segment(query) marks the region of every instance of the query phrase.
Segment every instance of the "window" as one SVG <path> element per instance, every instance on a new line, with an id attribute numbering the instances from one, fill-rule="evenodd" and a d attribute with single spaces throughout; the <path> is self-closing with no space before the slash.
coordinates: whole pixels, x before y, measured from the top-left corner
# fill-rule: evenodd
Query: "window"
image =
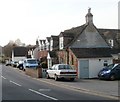
<path id="1" fill-rule="evenodd" d="M 69 65 L 59 65 L 59 70 L 64 69 L 71 69 L 73 68 Z"/>
<path id="2" fill-rule="evenodd" d="M 32 64 L 36 64 L 37 62 L 37 60 L 27 60 L 28 63 Z"/>
<path id="3" fill-rule="evenodd" d="M 108 66 L 108 61 L 106 60 L 104 60 L 104 62 L 103 66 Z"/>
<path id="4" fill-rule="evenodd" d="M 109 39 L 108 42 L 112 48 L 114 46 L 114 42 L 113 39 Z"/>
<path id="5" fill-rule="evenodd" d="M 120 64 L 119 64 L 115 67 L 117 71 L 120 71 Z"/>

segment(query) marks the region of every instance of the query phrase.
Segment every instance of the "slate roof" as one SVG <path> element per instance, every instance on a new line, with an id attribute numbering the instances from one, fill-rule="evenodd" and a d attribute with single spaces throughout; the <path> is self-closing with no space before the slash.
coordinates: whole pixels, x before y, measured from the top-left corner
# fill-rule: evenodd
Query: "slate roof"
<path id="1" fill-rule="evenodd" d="M 20 57 L 27 56 L 27 51 L 29 50 L 25 47 L 16 47 L 13 49 L 14 53 L 15 58 L 16 57 Z"/>
<path id="2" fill-rule="evenodd" d="M 76 27 L 74 27 L 70 29 L 64 31 L 65 34 L 69 34 L 69 35 L 72 36 L 73 36 L 73 35 L 70 35 L 71 34 L 74 34 L 75 37 L 76 36 L 79 34 L 85 29 L 86 25 L 86 24 Z"/>
<path id="3" fill-rule="evenodd" d="M 85 24 L 74 28 L 73 28 L 66 30 L 60 34 L 60 36 L 72 38 L 72 39 L 73 40 L 69 39 L 72 40 L 64 43 L 65 47 L 64 45 L 65 48 L 70 46 L 70 44 L 74 42 L 79 34 L 83 33 L 81 32 L 88 26 Z M 69 42 L 71 43 L 68 43 Z"/>
<path id="4" fill-rule="evenodd" d="M 69 47 L 71 43 L 73 43 L 79 35 L 80 34 L 81 34 L 84 29 L 89 25 L 85 24 L 77 27 L 74 27 L 70 29 L 66 30 L 63 32 L 61 32 L 59 36 L 68 37 L 73 38 L 71 42 L 70 40 L 70 43 L 65 42 L 64 46 L 65 45 L 64 47 Z M 107 39 L 113 38 L 115 45 L 114 46 L 118 47 L 116 48 L 120 47 L 120 41 L 118 41 L 117 37 L 119 32 L 119 37 L 120 35 L 120 30 L 116 29 L 109 29 L 97 28 L 95 27 L 101 35 L 103 38 L 104 39 L 107 41 Z"/>
<path id="5" fill-rule="evenodd" d="M 118 49 L 111 49 L 111 54 L 116 54 L 120 53 L 120 48 Z"/>
<path id="6" fill-rule="evenodd" d="M 71 50 L 75 55 L 77 58 L 96 58 L 109 57 L 113 57 L 111 55 L 111 51 L 110 50 L 112 49 L 106 48 L 71 48 Z"/>
<path id="7" fill-rule="evenodd" d="M 105 40 L 109 39 L 113 39 L 114 41 L 114 48 L 120 48 L 120 29 L 102 29 L 98 28 L 98 30 L 105 38 Z"/>

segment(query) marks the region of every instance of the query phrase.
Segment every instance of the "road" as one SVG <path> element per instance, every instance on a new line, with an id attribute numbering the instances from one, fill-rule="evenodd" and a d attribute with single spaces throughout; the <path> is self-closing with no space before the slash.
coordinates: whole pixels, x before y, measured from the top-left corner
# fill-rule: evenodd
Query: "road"
<path id="1" fill-rule="evenodd" d="M 96 95 L 81 92 L 73 90 L 59 86 L 45 83 L 40 81 L 30 77 L 24 74 L 24 72 L 22 72 L 16 69 L 9 66 L 2 65 L 2 76 L 1 74 L 2 81 L 2 100 L 112 100 L 112 99 Z"/>

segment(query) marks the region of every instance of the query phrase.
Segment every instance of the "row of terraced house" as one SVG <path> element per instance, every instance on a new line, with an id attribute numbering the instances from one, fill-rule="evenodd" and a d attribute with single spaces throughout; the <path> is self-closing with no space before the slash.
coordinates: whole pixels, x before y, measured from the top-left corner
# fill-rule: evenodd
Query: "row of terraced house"
<path id="1" fill-rule="evenodd" d="M 89 7 L 88 12 L 85 17 L 86 21 L 83 25 L 69 29 L 66 30 L 62 32 L 58 35 L 56 36 L 52 35 L 43 40 L 39 38 L 36 41 L 36 46 L 37 46 L 33 51 L 33 57 L 38 59 L 42 62 L 46 62 L 49 69 L 53 64 L 62 63 L 70 64 L 73 68 L 77 70 L 77 77 L 80 78 L 93 78 L 97 77 L 97 73 L 104 67 L 109 64 L 113 63 L 117 63 L 118 60 L 119 62 L 120 56 L 120 30 L 118 29 L 101 29 L 96 27 L 93 22 L 93 16 L 91 12 L 91 10 Z"/>

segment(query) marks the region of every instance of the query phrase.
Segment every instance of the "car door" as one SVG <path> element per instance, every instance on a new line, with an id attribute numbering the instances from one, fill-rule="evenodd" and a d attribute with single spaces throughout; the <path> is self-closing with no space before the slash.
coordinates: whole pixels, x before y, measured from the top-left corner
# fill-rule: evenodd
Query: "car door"
<path id="1" fill-rule="evenodd" d="M 54 78 L 55 75 L 57 71 L 58 65 L 54 65 L 52 72 L 52 77 Z"/>
<path id="2" fill-rule="evenodd" d="M 55 77 L 53 76 L 54 74 L 55 65 L 53 65 L 49 70 L 49 76 L 51 77 Z"/>

